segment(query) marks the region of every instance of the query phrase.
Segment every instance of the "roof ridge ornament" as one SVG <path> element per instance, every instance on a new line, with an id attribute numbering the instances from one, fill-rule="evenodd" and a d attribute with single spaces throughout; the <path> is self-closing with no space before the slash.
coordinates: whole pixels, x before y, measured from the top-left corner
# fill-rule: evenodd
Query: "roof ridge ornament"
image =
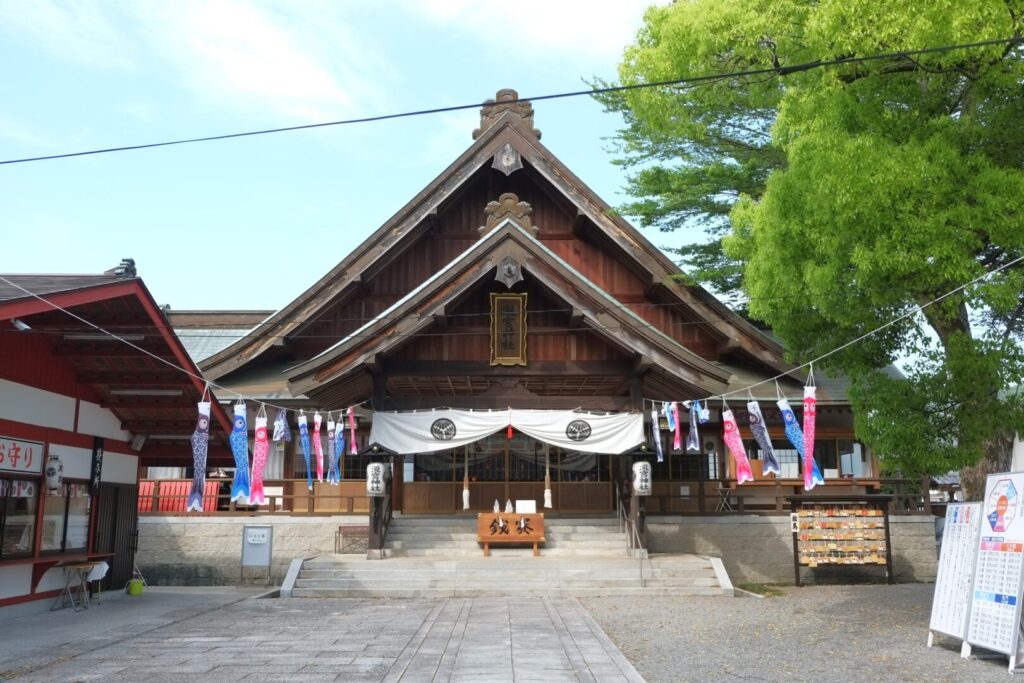
<path id="1" fill-rule="evenodd" d="M 527 100 L 520 100 L 517 90 L 506 88 L 497 91 L 495 99 L 486 99 L 481 109 L 481 118 L 480 127 L 474 131 L 472 136 L 474 140 L 478 139 L 482 133 L 491 127 L 506 111 L 511 112 L 522 119 L 525 124 L 526 129 L 534 134 L 539 141 L 542 133 L 534 127 L 534 111 L 531 103 Z"/>
<path id="2" fill-rule="evenodd" d="M 521 157 L 517 150 L 514 149 L 510 143 L 505 143 L 495 154 L 493 158 L 492 168 L 496 169 L 502 172 L 507 176 L 513 172 L 523 168 Z"/>
<path id="3" fill-rule="evenodd" d="M 502 221 L 508 219 L 535 237 L 539 234 L 539 227 L 532 225 L 531 217 L 533 210 L 529 203 L 520 201 L 516 194 L 509 192 L 500 195 L 497 201 L 490 201 L 485 208 L 486 220 L 485 225 L 479 228 L 478 232 L 483 235 L 497 227 Z"/>

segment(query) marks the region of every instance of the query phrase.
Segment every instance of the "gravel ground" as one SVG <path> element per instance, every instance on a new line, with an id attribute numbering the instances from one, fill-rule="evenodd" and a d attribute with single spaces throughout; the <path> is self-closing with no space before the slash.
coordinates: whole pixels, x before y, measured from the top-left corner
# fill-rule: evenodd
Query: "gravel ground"
<path id="1" fill-rule="evenodd" d="M 894 586 L 877 585 L 786 588 L 784 596 L 766 599 L 713 597 L 580 598 L 583 605 L 644 678 L 651 683 L 662 681 L 930 681 L 1008 681 L 1006 658 L 967 661 L 959 658 L 959 642 L 939 635 L 933 648 L 926 647 L 933 584 L 905 584 Z"/>

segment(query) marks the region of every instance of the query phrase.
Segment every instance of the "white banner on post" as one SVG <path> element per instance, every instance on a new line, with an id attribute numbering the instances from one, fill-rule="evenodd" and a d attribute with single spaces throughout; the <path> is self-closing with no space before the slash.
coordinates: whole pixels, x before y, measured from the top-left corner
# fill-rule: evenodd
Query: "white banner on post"
<path id="1" fill-rule="evenodd" d="M 939 632 L 963 640 L 966 636 L 966 629 L 982 514 L 982 503 L 951 503 L 947 506 L 937 575 L 935 584 L 929 628 L 929 647 L 932 643 L 932 632 Z"/>
<path id="2" fill-rule="evenodd" d="M 510 425 L 530 437 L 565 449 L 587 453 L 616 454 L 626 452 L 644 442 L 642 414 L 636 413 L 599 414 L 574 411 L 512 409 L 488 411 L 441 409 L 421 412 L 374 412 L 369 441 L 398 454 L 426 453 L 457 448 L 482 439 Z"/>
<path id="3" fill-rule="evenodd" d="M 1021 499 L 1024 488 L 1024 471 L 989 475 L 987 480 L 977 553 L 966 638 L 968 644 L 1008 655 L 1010 672 L 1018 669 L 1023 660 L 1020 651 L 1021 590 L 1024 566 L 1024 510 Z"/>

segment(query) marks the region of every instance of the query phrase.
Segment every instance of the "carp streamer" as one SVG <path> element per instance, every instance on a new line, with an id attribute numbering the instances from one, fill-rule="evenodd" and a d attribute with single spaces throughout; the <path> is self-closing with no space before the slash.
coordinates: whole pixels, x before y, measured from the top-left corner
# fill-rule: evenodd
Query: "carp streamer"
<path id="1" fill-rule="evenodd" d="M 735 459 L 738 484 L 754 480 L 747 455 L 740 436 L 738 426 L 732 411 L 727 409 L 723 409 L 722 418 L 724 430 L 724 440 L 729 450 Z"/>
<path id="2" fill-rule="evenodd" d="M 202 401 L 197 404 L 198 414 L 196 429 L 191 437 L 191 443 L 193 458 L 194 475 L 190 492 L 188 497 L 186 509 L 188 512 L 203 511 L 203 493 L 205 484 L 206 466 L 208 450 L 211 402 Z"/>
<path id="3" fill-rule="evenodd" d="M 303 452 L 307 476 L 307 480 L 308 490 L 313 491 L 313 483 L 310 456 L 310 446 L 308 422 L 306 415 L 300 413 L 298 420 L 298 424 L 300 439 L 300 444 Z"/>
<path id="4" fill-rule="evenodd" d="M 241 402 L 234 405 L 234 416 L 233 427 L 229 440 L 236 468 L 231 491 L 231 501 L 233 502 L 243 499 L 248 503 L 250 491 L 247 422 L 247 409 L 245 404 Z"/>

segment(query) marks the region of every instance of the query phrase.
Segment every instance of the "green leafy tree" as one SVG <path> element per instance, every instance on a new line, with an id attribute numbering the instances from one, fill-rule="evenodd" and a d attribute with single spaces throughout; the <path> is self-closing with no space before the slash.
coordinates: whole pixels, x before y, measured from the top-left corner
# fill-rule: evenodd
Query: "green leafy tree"
<path id="1" fill-rule="evenodd" d="M 801 66 L 812 62 L 1022 36 L 1024 0 L 964 0 L 957 2 L 885 3 L 874 0 L 694 0 L 650 9 L 635 42 L 626 49 L 619 77 L 626 84 L 755 69 L 773 69 L 767 76 L 723 78 L 710 84 L 628 91 L 602 97 L 607 108 L 623 112 L 627 124 L 620 136 L 634 201 L 622 209 L 664 229 L 703 224 L 713 239 L 680 253 L 696 277 L 726 292 L 741 287 L 751 316 L 770 325 L 786 343 L 794 360 L 812 359 L 1024 254 L 1024 46 L 1019 42 L 816 68 Z M 876 449 L 886 467 L 909 473 L 965 468 L 965 484 L 975 492 L 983 473 L 1006 467 L 1013 430 L 1024 432 L 1024 394 L 1014 393 L 1024 371 L 1024 266 L 1018 263 L 827 359 L 826 365 L 850 375 L 858 436 Z M 878 370 L 901 358 L 911 360 L 907 380 L 897 380 Z"/>

